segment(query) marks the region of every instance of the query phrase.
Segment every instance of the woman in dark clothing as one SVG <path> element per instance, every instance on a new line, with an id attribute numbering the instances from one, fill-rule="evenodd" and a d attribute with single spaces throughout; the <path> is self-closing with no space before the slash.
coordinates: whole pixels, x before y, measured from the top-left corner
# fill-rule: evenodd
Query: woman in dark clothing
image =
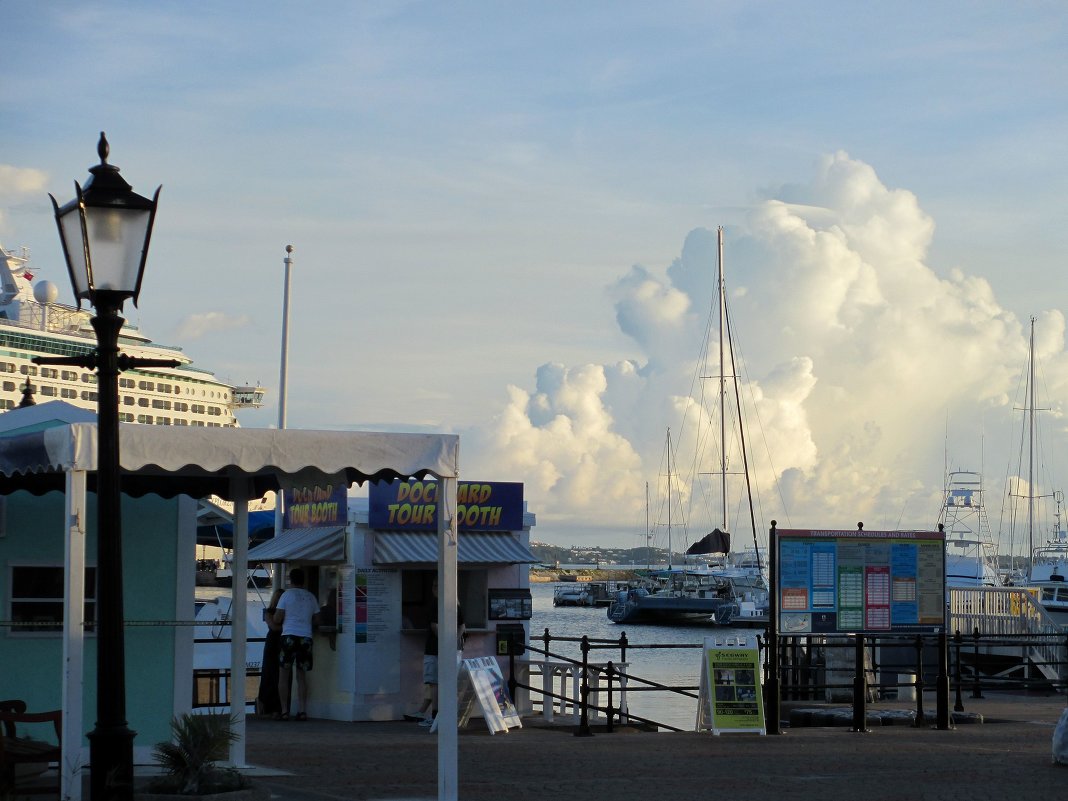
<path id="1" fill-rule="evenodd" d="M 281 703 L 278 689 L 279 685 L 279 661 L 281 649 L 281 626 L 275 625 L 274 616 L 277 603 L 284 590 L 280 588 L 274 591 L 268 608 L 264 609 L 264 617 L 268 630 L 265 640 L 261 668 L 260 684 L 257 699 L 257 713 L 264 716 L 274 716 L 281 713 Z"/>

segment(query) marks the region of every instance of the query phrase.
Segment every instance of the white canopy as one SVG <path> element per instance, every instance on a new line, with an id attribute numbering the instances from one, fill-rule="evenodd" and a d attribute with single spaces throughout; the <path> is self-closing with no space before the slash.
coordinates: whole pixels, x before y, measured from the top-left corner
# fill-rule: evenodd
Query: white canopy
<path id="1" fill-rule="evenodd" d="M 235 565 L 247 562 L 248 500 L 293 484 L 309 484 L 343 476 L 349 486 L 382 479 L 435 476 L 443 481 L 443 512 L 439 517 L 439 612 L 445 641 L 456 637 L 454 617 L 443 613 L 456 605 L 456 493 L 459 463 L 459 437 L 454 435 L 294 430 L 177 427 L 120 424 L 120 459 L 123 493 L 138 496 L 151 493 L 166 497 L 184 494 L 198 499 L 213 495 L 235 502 Z M 67 519 L 81 526 L 85 490 L 92 487 L 97 461 L 97 428 L 95 423 L 72 422 L 68 404 L 56 404 L 57 417 L 48 418 L 50 404 L 5 412 L 0 429 L 0 496 L 23 489 L 39 495 L 55 489 L 67 493 Z M 70 600 L 84 596 L 79 577 L 83 572 L 84 552 L 71 544 L 84 542 L 84 531 L 67 530 L 68 587 L 65 607 L 64 688 L 64 764 L 79 765 L 80 716 L 72 711 L 81 707 L 81 605 Z M 440 799 L 457 798 L 457 698 L 445 692 L 439 705 L 438 782 Z M 244 687 L 245 620 L 240 611 L 233 620 L 232 686 Z M 241 738 L 231 749 L 231 760 L 239 765 L 244 763 L 244 704 L 233 705 Z M 456 687 L 457 667 L 450 659 L 440 662 L 439 683 Z M 244 582 L 235 582 L 233 608 L 244 611 Z M 80 794 L 80 781 L 62 788 L 75 801 Z"/>
<path id="2" fill-rule="evenodd" d="M 120 426 L 120 457 L 123 493 L 136 496 L 152 493 L 168 498 L 182 493 L 198 499 L 213 494 L 232 501 L 232 479 L 239 476 L 247 480 L 253 498 L 286 485 L 345 474 L 348 485 L 399 477 L 457 477 L 458 462 L 458 436 L 447 435 L 333 431 L 174 427 L 125 424 Z M 15 434 L 0 441 L 0 495 L 22 488 L 38 494 L 64 488 L 66 470 L 96 470 L 97 432 L 95 423 L 73 423 L 24 434 Z"/>

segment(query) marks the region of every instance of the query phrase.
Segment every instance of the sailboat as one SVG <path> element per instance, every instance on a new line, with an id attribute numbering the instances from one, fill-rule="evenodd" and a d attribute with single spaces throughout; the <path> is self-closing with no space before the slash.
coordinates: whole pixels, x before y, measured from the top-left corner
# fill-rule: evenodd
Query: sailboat
<path id="1" fill-rule="evenodd" d="M 741 439 L 743 464 L 751 519 L 753 523 L 755 567 L 752 563 L 741 566 L 727 564 L 731 537 L 727 523 L 727 446 L 721 447 L 720 470 L 721 481 L 722 523 L 687 550 L 687 556 L 722 554 L 723 562 L 675 567 L 671 535 L 673 453 L 669 428 L 666 445 L 668 477 L 668 570 L 656 575 L 659 585 L 653 593 L 642 586 L 622 593 L 607 609 L 609 620 L 620 623 L 638 623 L 722 625 L 766 625 L 769 600 L 768 584 L 761 562 L 761 553 L 755 542 L 755 529 L 744 435 Z M 718 275 L 720 441 L 725 444 L 727 387 L 726 358 L 729 354 L 735 404 L 739 401 L 737 379 L 726 307 L 723 261 L 723 230 L 721 226 L 717 231 Z"/>
<path id="2" fill-rule="evenodd" d="M 1062 524 L 1063 493 L 1055 492 L 1052 496 L 1056 502 L 1055 524 L 1051 536 L 1043 543 L 1035 544 L 1035 501 L 1045 496 L 1037 495 L 1035 491 L 1035 421 L 1036 417 L 1035 382 L 1034 336 L 1035 318 L 1031 317 L 1027 380 L 1027 434 L 1028 478 L 1026 495 L 1017 494 L 1012 497 L 1027 502 L 1026 521 L 1030 556 L 1026 581 L 1027 586 L 1035 588 L 1039 595 L 1039 602 L 1055 621 L 1063 626 L 1068 626 L 1068 534 Z"/>

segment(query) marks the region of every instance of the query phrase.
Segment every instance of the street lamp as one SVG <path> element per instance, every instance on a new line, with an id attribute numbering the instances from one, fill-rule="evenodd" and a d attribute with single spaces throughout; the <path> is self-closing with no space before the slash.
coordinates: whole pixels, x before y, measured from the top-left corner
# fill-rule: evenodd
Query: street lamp
<path id="1" fill-rule="evenodd" d="M 124 320 L 120 315 L 124 301 L 130 297 L 137 304 L 160 188 L 150 200 L 137 194 L 119 174 L 119 168 L 108 164 L 109 147 L 103 131 L 97 147 L 101 163 L 90 169 L 91 176 L 83 188 L 75 181 L 76 197 L 61 207 L 51 195 L 65 259 L 78 305 L 85 299 L 96 309 L 91 321 L 98 343 L 94 354 L 76 357 L 38 357 L 32 360 L 38 364 L 71 364 L 97 370 L 98 411 L 97 415 L 98 443 L 96 482 L 97 506 L 97 582 L 96 595 L 97 665 L 97 722 L 90 734 L 91 800 L 132 799 L 134 732 L 126 725 L 122 545 L 118 393 L 118 372 L 137 367 L 175 367 L 177 361 L 136 359 L 119 354 L 118 337 Z"/>

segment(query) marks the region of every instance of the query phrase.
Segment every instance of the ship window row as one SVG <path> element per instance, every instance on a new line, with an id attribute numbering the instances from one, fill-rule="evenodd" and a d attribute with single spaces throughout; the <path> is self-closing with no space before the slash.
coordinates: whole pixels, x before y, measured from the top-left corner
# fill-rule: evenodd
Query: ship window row
<path id="1" fill-rule="evenodd" d="M 26 376 L 36 376 L 67 381 L 78 381 L 95 384 L 98 380 L 96 373 L 91 371 L 58 370 L 54 368 L 40 367 L 30 364 L 17 365 L 12 362 L 2 361 L 0 365 L 0 373 L 20 373 Z M 202 388 L 144 380 L 136 381 L 130 378 L 120 377 L 119 388 L 134 389 L 178 395 L 183 393 L 190 394 L 199 393 L 211 399 L 229 400 L 230 393 L 219 390 L 206 390 Z M 83 355 L 79 352 L 71 355 Z"/>

